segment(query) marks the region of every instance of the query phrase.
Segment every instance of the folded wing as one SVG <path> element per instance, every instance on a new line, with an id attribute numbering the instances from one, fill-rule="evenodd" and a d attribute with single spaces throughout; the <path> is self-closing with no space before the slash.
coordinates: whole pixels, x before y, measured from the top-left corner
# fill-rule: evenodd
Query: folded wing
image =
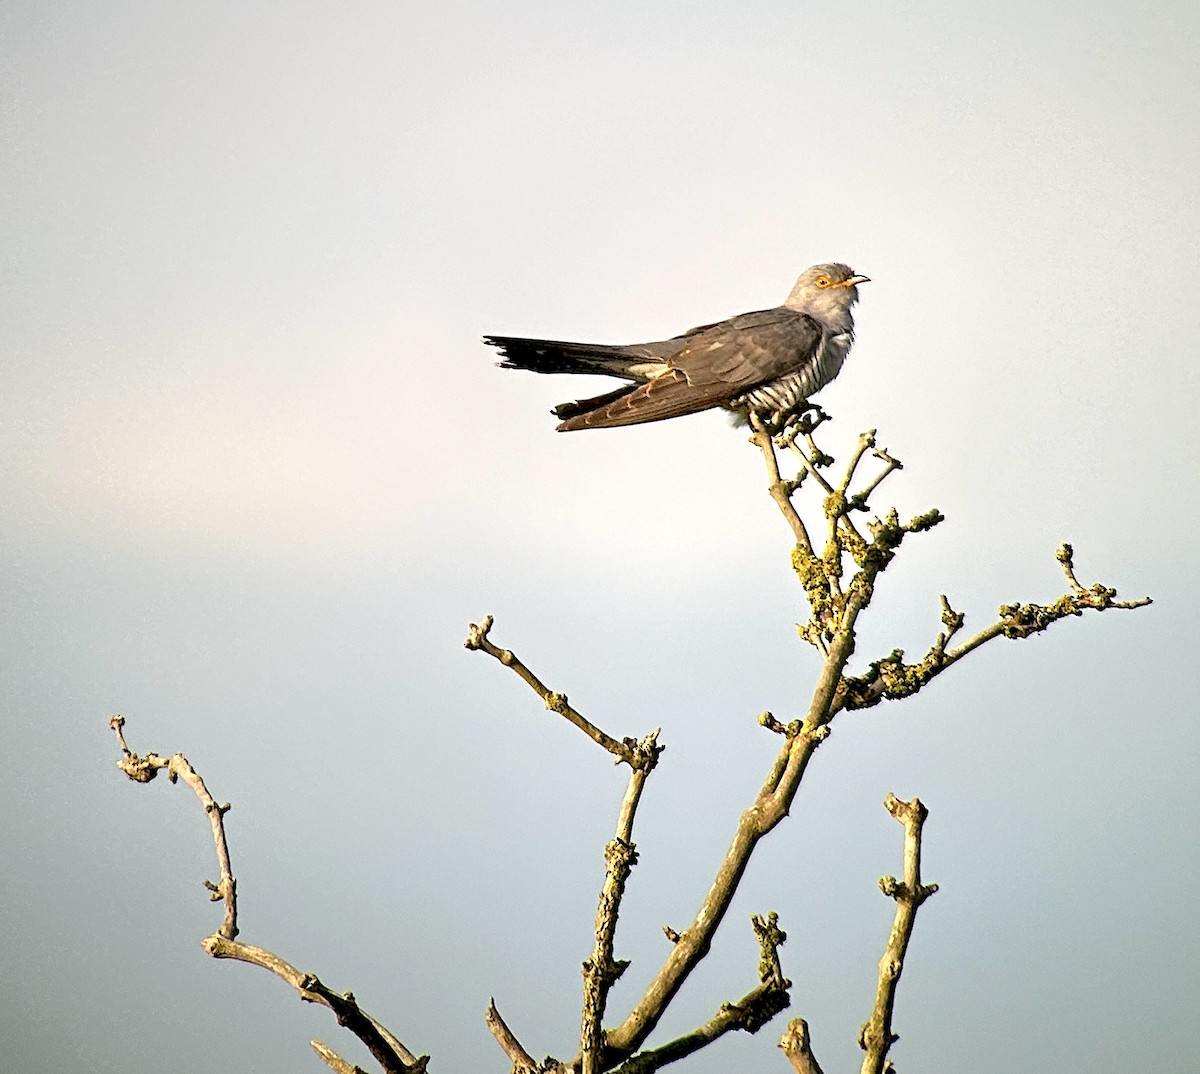
<path id="1" fill-rule="evenodd" d="M 728 404 L 752 388 L 794 372 L 815 360 L 820 350 L 821 330 L 817 322 L 806 314 L 784 307 L 744 314 L 694 330 L 669 342 L 678 346 L 667 360 L 667 371 L 644 384 L 579 403 L 562 405 L 556 412 L 566 419 L 558 427 L 560 431 L 613 427 L 662 420 Z"/>

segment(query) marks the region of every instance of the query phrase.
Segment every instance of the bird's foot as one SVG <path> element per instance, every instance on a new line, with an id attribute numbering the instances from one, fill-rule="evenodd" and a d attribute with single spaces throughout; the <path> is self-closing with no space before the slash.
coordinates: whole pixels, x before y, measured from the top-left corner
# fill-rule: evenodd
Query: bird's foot
<path id="1" fill-rule="evenodd" d="M 807 437 L 817 428 L 832 418 L 816 403 L 805 401 L 784 412 L 779 412 L 759 419 L 762 427 L 770 432 L 779 447 L 786 447 L 793 443 L 797 437 Z"/>

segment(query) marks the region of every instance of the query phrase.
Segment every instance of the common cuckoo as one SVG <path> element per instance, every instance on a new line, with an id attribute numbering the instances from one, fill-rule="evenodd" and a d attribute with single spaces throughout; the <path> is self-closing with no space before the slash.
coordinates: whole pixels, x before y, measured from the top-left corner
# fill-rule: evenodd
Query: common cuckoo
<path id="1" fill-rule="evenodd" d="M 857 285 L 870 281 L 842 263 L 818 264 L 804 271 L 783 304 L 772 309 L 741 314 L 663 341 L 628 345 L 591 344 L 489 335 L 483 341 L 501 351 L 501 367 L 548 373 L 610 375 L 632 383 L 602 395 L 561 404 L 552 410 L 560 420 L 558 431 L 614 427 L 662 420 L 721 406 L 744 418 L 750 415 L 769 425 L 777 425 L 838 374 L 855 337 L 851 308 L 858 298 Z"/>

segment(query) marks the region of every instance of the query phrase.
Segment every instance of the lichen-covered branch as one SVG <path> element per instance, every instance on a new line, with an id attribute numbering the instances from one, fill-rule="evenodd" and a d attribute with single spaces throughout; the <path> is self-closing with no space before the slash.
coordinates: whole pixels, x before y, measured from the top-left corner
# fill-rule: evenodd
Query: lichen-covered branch
<path id="1" fill-rule="evenodd" d="M 600 1074 L 603 1068 L 605 1038 L 602 1026 L 609 992 L 628 966 L 628 961 L 614 959 L 614 942 L 621 903 L 628 878 L 638 857 L 632 835 L 634 819 L 645 781 L 661 751 L 656 742 L 657 729 L 639 743 L 639 753 L 651 759 L 649 765 L 633 768 L 619 814 L 616 834 L 605 848 L 606 873 L 598 904 L 593 954 L 583 965 L 584 986 L 580 1051 L 583 1074 Z"/>
<path id="2" fill-rule="evenodd" d="M 905 830 L 903 881 L 889 875 L 880 880 L 880 889 L 897 902 L 894 922 L 879 967 L 876 1001 L 870 1018 L 860 1031 L 859 1042 L 865 1053 L 861 1074 L 883 1074 L 888 1068 L 887 1053 L 898 1038 L 893 1032 L 892 1024 L 895 996 L 918 909 L 939 887 L 922 883 L 920 869 L 922 828 L 929 812 L 917 798 L 906 802 L 889 793 L 884 805 Z"/>
<path id="3" fill-rule="evenodd" d="M 846 608 L 852 586 L 843 588 L 842 581 L 849 562 L 858 567 L 857 584 L 873 584 L 874 576 L 888 567 L 905 536 L 928 530 L 944 519 L 936 509 L 901 524 L 894 509 L 868 523 L 869 541 L 854 524 L 852 515 L 870 511 L 869 498 L 886 478 L 903 467 L 901 462 L 876 445 L 874 429 L 860 435 L 841 479 L 834 483 L 819 473 L 834 461 L 813 442 L 812 431 L 827 417 L 822 413 L 818 422 L 806 417 L 776 437 L 759 427 L 752 438 L 766 460 L 770 492 L 795 534 L 800 516 L 791 499 L 802 483 L 780 478 L 777 449 L 783 446 L 801 457 L 805 475 L 817 476 L 826 495 L 821 503 L 828 533 L 825 547 L 818 555 L 806 535 L 812 528 L 799 521 L 805 535 L 792 550 L 792 564 L 809 606 L 809 622 L 797 628 L 801 636 L 827 657 L 831 639 Z M 833 710 L 867 708 L 883 700 L 911 696 L 932 679 L 975 649 L 997 637 L 1025 638 L 1064 618 L 1112 608 L 1131 609 L 1151 604 L 1151 600 L 1118 601 L 1116 590 L 1100 584 L 1084 588 L 1075 575 L 1072 546 L 1063 543 L 1056 554 L 1066 577 L 1069 591 L 1048 604 L 1014 602 L 1000 606 L 998 620 L 952 650 L 947 643 L 962 627 L 964 617 L 941 596 L 945 629 L 920 661 L 909 664 L 900 649 L 870 664 L 865 674 L 847 677 Z M 850 491 L 860 465 L 868 451 L 885 465 L 859 492 Z M 802 432 L 809 448 L 803 451 L 795 441 Z M 868 565 L 875 567 L 874 575 L 863 574 Z"/>
<path id="4" fill-rule="evenodd" d="M 869 521 L 862 533 L 850 517 L 869 510 L 869 496 L 902 464 L 876 445 L 874 430 L 862 434 L 842 478 L 834 484 L 820 476 L 817 481 L 827 493 L 822 508 L 830 525 L 827 546 L 819 556 L 808 539 L 813 527 L 804 524 L 791 499 L 803 480 L 784 481 L 779 472 L 775 436 L 757 426 L 752 437 L 766 460 L 770 493 L 797 539 L 792 560 L 809 600 L 811 618 L 800 634 L 819 648 L 825 658 L 803 719 L 784 727 L 771 716 L 765 724 L 786 738 L 756 799 L 743 814 L 726 855 L 691 925 L 681 932 L 665 963 L 623 1023 L 608 1034 L 609 1048 L 618 1056 L 632 1056 L 641 1047 L 688 976 L 706 955 L 758 842 L 788 814 L 813 753 L 829 732 L 829 724 L 851 696 L 857 681 L 846 675 L 846 666 L 855 649 L 857 620 L 871 602 L 878 577 L 891 564 L 906 537 L 928 531 L 944 519 L 935 508 L 902 523 L 895 508 Z M 1047 610 L 1023 604 L 1006 609 L 998 631 L 1016 638 L 1043 628 L 1056 616 L 1079 613 L 1076 607 L 1136 607 L 1145 602 L 1115 603 L 1113 591 L 1101 587 L 1071 595 L 1074 603 Z M 816 476 L 833 461 L 812 442 L 813 423 L 806 418 L 778 438 L 803 458 L 807 475 Z M 944 606 L 945 638 L 934 661 L 939 669 L 957 661 L 987 638 L 975 638 L 946 653 L 946 642 L 962 624 L 947 602 Z M 858 468 L 869 452 L 884 465 L 859 493 L 851 491 Z M 797 432 L 807 437 L 808 454 L 795 444 Z M 848 584 L 840 584 L 848 564 L 856 568 Z M 881 683 L 894 666 L 875 670 Z"/>
<path id="5" fill-rule="evenodd" d="M 690 925 L 667 933 L 673 944 L 665 962 L 621 1024 L 605 1033 L 601 1030 L 604 990 L 620 969 L 608 945 L 615 920 L 602 893 L 595 953 L 585 968 L 585 1004 L 580 1055 L 564 1065 L 594 1074 L 616 1066 L 623 1074 L 652 1070 L 700 1047 L 734 1015 L 724 1008 L 708 1026 L 660 1048 L 641 1050 L 683 984 L 707 954 L 759 841 L 787 816 L 814 752 L 829 734 L 831 721 L 842 709 L 866 707 L 888 697 L 910 696 L 935 676 L 995 636 L 1024 637 L 1085 609 L 1133 608 L 1149 601 L 1117 602 L 1115 591 L 1099 585 L 1086 590 L 1074 577 L 1069 545 L 1059 551 L 1072 591 L 1051 605 L 1017 604 L 1002 606 L 998 623 L 952 648 L 965 619 L 942 597 L 942 630 L 921 663 L 907 666 L 899 650 L 871 664 L 863 676 L 846 673 L 856 646 L 858 617 L 870 606 L 879 575 L 892 563 L 906 538 L 936 527 L 944 518 L 935 508 L 902 522 L 895 508 L 870 518 L 870 499 L 890 476 L 902 468 L 902 463 L 877 445 L 873 429 L 860 435 L 842 475 L 834 481 L 823 472 L 835 461 L 817 446 L 812 434 L 828 417 L 817 409 L 796 417 L 780 431 L 751 420 L 753 438 L 766 464 L 769 492 L 796 539 L 791 561 L 806 595 L 810 618 L 798 631 L 824 658 L 803 718 L 784 724 L 765 712 L 760 721 L 784 740 L 754 800 L 742 815 L 725 856 Z M 466 647 L 483 650 L 518 673 L 547 704 L 620 759 L 636 767 L 647 760 L 630 738 L 618 742 L 598 729 L 568 705 L 564 696 L 550 692 L 510 651 L 497 649 L 488 639 L 491 617 L 471 628 Z M 792 499 L 808 480 L 823 494 L 824 546 L 818 550 L 811 537 L 819 529 L 804 519 Z M 820 1071 L 799 1028 L 788 1040 L 789 1058 L 797 1070 Z M 616 894 L 632 850 L 618 840 L 610 844 L 609 884 Z M 777 448 L 784 447 L 800 458 L 804 470 L 791 481 L 781 475 Z M 859 472 L 868 456 L 879 461 L 881 468 L 855 490 Z"/>
<path id="6" fill-rule="evenodd" d="M 615 1074 L 649 1074 L 668 1064 L 683 1059 L 732 1031 L 755 1033 L 790 1004 L 789 988 L 792 984 L 782 974 L 778 949 L 786 939 L 786 935 L 778 926 L 778 915 L 772 912 L 765 918 L 756 914 L 751 919 L 760 947 L 759 975 L 761 983 L 737 1001 L 723 1003 L 710 1020 L 690 1032 L 659 1047 L 641 1051 L 616 1067 Z"/>
<path id="7" fill-rule="evenodd" d="M 118 765 L 131 781 L 148 784 L 165 768 L 172 783 L 181 780 L 190 787 L 200 800 L 211 822 L 221 878 L 217 885 L 205 880 L 212 899 L 225 903 L 225 919 L 217 932 L 202 941 L 202 947 L 211 957 L 232 959 L 264 968 L 295 989 L 302 1001 L 326 1006 L 333 1012 L 338 1022 L 362 1041 L 387 1074 L 425 1074 L 429 1056 L 416 1057 L 385 1027 L 357 1005 L 352 993 L 336 993 L 323 984 L 316 975 L 300 971 L 271 951 L 237 941 L 236 883 L 233 877 L 223 819 L 230 805 L 218 806 L 199 775 L 180 752 L 166 759 L 152 753 L 139 757 L 128 748 L 123 734 L 124 718 L 118 714 L 109 720 L 123 755 Z M 312 1046 L 331 1068 L 340 1072 L 360 1069 L 347 1063 L 324 1045 L 314 1041 Z"/>
<path id="8" fill-rule="evenodd" d="M 609 1047 L 620 1057 L 632 1056 L 647 1038 L 688 976 L 705 956 L 731 902 L 757 844 L 788 814 L 812 755 L 826 736 L 843 670 L 854 649 L 856 620 L 870 601 L 876 576 L 889 559 L 883 552 L 898 543 L 906 530 L 897 523 L 877 530 L 832 625 L 827 653 L 804 719 L 785 732 L 785 740 L 754 802 L 742 815 L 731 844 L 692 923 L 681 932 L 666 961 L 623 1023 L 608 1034 Z"/>
<path id="9" fill-rule="evenodd" d="M 870 707 L 886 699 L 899 699 L 916 693 L 927 683 L 977 648 L 997 638 L 1022 639 L 1045 630 L 1054 623 L 1071 616 L 1081 616 L 1087 611 L 1102 611 L 1113 608 L 1129 610 L 1152 604 L 1151 598 L 1128 601 L 1117 600 L 1117 590 L 1097 584 L 1085 589 L 1075 577 L 1072 545 L 1063 543 L 1055 553 L 1063 568 L 1070 590 L 1048 604 L 1013 603 L 1000 606 L 997 620 L 956 647 L 948 648 L 949 642 L 962 628 L 966 616 L 953 610 L 945 596 L 941 595 L 943 630 L 920 662 L 904 663 L 904 650 L 896 649 L 886 657 L 871 663 L 863 676 L 846 676 L 837 709 L 859 709 Z"/>

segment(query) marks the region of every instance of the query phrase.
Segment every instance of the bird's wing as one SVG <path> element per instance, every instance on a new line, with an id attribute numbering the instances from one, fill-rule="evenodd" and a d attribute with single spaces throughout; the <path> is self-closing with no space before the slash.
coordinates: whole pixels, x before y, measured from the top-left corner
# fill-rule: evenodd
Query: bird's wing
<path id="1" fill-rule="evenodd" d="M 552 408 L 553 415 L 564 422 L 574 417 L 604 408 L 621 399 L 633 390 L 629 384 L 624 384 L 619 388 L 593 397 L 561 403 Z"/>
<path id="2" fill-rule="evenodd" d="M 580 404 L 567 404 L 555 410 L 568 417 L 557 427 L 560 432 L 592 428 L 605 428 L 656 421 L 689 413 L 716 405 L 719 400 L 701 402 L 692 393 L 682 372 L 673 369 L 640 386 L 606 396 L 584 401 L 582 405 L 596 404 L 597 408 L 581 412 Z"/>
<path id="3" fill-rule="evenodd" d="M 729 402 L 753 387 L 799 369 L 818 352 L 821 334 L 819 325 L 808 315 L 783 307 L 738 316 L 693 330 L 678 338 L 683 345 L 668 359 L 668 371 L 647 383 L 621 393 L 605 405 L 584 413 L 575 412 L 558 427 L 563 431 L 621 426 L 661 420 L 700 411 Z"/>
<path id="4" fill-rule="evenodd" d="M 669 365 L 683 373 L 690 387 L 706 395 L 711 391 L 724 392 L 726 399 L 732 399 L 755 386 L 799 370 L 817 355 L 821 339 L 821 326 L 810 316 L 785 306 L 744 314 L 688 332 L 682 347 L 669 359 Z"/>

